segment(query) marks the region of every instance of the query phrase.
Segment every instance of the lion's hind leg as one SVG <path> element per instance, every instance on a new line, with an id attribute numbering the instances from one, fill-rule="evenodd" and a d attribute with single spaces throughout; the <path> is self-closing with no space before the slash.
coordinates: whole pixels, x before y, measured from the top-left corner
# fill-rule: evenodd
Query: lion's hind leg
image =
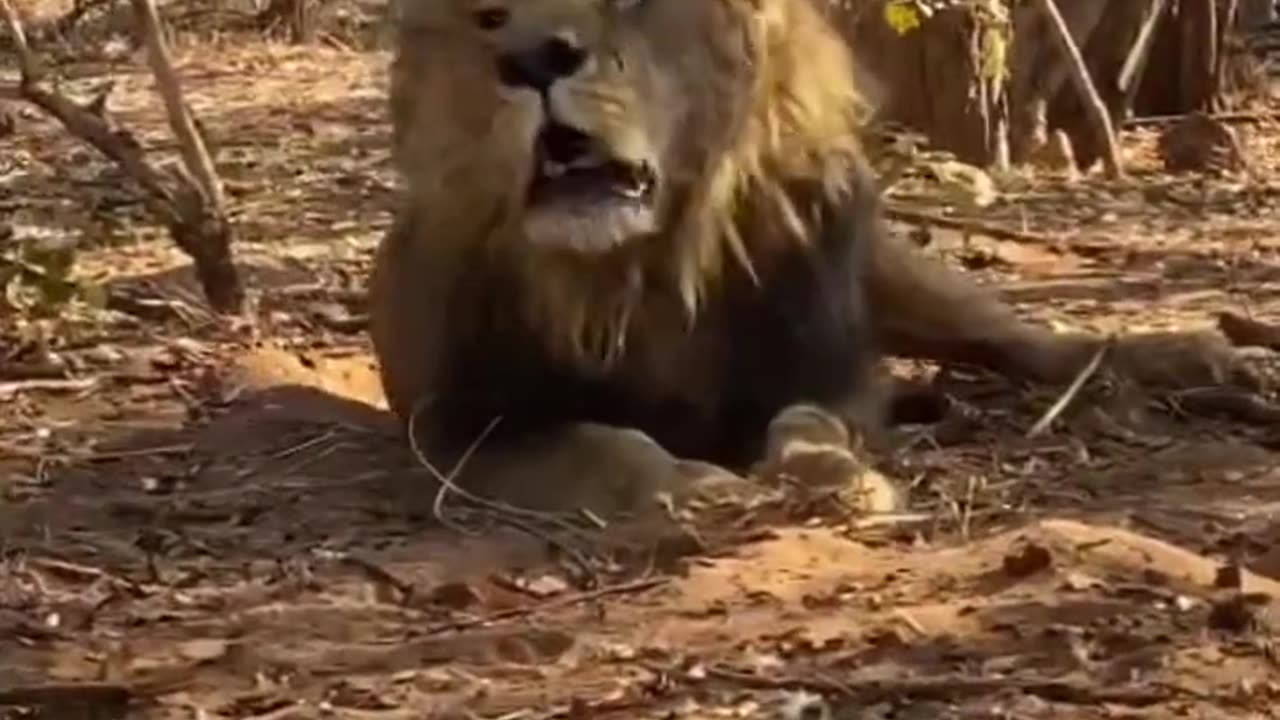
<path id="1" fill-rule="evenodd" d="M 905 496 L 891 480 L 878 472 L 862 457 L 861 437 L 852 436 L 844 421 L 834 413 L 814 404 L 795 404 L 785 408 L 774 417 L 767 430 L 765 457 L 754 474 L 765 482 L 779 482 L 791 484 L 808 497 L 833 496 L 851 511 L 857 513 L 885 513 L 899 511 L 905 503 Z"/>

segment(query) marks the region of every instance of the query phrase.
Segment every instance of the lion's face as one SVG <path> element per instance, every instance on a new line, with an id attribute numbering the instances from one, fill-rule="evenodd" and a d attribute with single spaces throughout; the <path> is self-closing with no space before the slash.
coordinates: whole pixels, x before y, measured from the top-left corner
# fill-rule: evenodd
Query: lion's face
<path id="1" fill-rule="evenodd" d="M 751 61 L 748 0 L 403 0 L 402 25 L 411 29 L 402 40 L 396 83 L 417 86 L 413 103 L 401 96 L 397 123 L 405 125 L 407 108 L 418 133 L 441 129 L 436 148 L 406 148 L 413 140 L 405 127 L 397 127 L 402 157 L 407 149 L 414 163 L 435 163 L 451 152 L 446 137 L 470 132 L 471 162 L 485 167 L 488 183 L 505 183 L 505 204 L 518 206 L 524 241 L 530 249 L 593 255 L 633 245 L 660 233 L 694 199 L 695 191 L 739 132 L 755 75 Z M 450 78 L 430 79 L 430 75 L 451 72 Z"/>

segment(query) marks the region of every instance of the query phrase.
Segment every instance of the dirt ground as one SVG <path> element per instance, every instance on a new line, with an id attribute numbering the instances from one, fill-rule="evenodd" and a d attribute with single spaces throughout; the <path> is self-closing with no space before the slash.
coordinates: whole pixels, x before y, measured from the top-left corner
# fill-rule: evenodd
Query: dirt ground
<path id="1" fill-rule="evenodd" d="M 385 54 L 327 43 L 306 47 L 232 34 L 180 41 L 175 54 L 191 103 L 214 144 L 241 238 L 236 250 L 256 299 L 252 322 L 221 319 L 204 312 L 185 260 L 151 222 L 117 170 L 28 106 L 8 105 L 17 131 L 0 139 L 0 221 L 12 242 L 65 237 L 77 242 L 76 276 L 108 291 L 108 310 L 83 305 L 0 315 L 0 718 L 590 718 L 1280 718 L 1280 417 L 1266 395 L 1228 402 L 1211 393 L 1148 396 L 1120 382 L 1093 382 L 1043 434 L 1027 434 L 1064 388 L 1030 388 L 971 371 L 898 363 L 901 373 L 926 377 L 951 406 L 942 422 L 902 427 L 881 469 L 910 487 L 909 513 L 861 519 L 791 507 L 783 514 L 739 507 L 700 527 L 705 539 L 693 555 L 614 553 L 592 543 L 583 518 L 484 513 L 445 502 L 441 527 L 427 471 L 393 436 L 361 326 L 361 295 L 369 258 L 395 199 L 383 106 Z M 1252 172 L 1213 178 L 1163 175 L 1153 155 L 1155 128 L 1128 129 L 1123 137 L 1129 181 L 1022 179 L 979 217 L 1003 238 L 934 229 L 929 247 L 1000 287 L 1025 313 L 1068 329 L 1212 328 L 1220 312 L 1280 321 L 1280 125 L 1265 114 L 1239 127 L 1253 161 Z M 68 92 L 88 94 L 108 76 L 115 80 L 107 110 L 162 159 L 174 150 L 144 64 L 128 52 L 58 65 Z M 1274 374 L 1275 354 L 1254 350 L 1259 368 Z"/>

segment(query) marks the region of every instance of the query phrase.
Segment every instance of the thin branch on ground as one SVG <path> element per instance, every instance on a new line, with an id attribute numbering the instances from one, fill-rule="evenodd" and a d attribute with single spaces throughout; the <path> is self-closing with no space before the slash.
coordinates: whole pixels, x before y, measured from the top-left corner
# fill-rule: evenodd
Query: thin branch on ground
<path id="1" fill-rule="evenodd" d="M 1238 123 L 1261 123 L 1273 121 L 1280 119 L 1280 112 L 1269 110 L 1258 110 L 1254 111 L 1237 111 L 1214 113 L 1205 113 L 1208 118 L 1225 124 Z M 1190 113 L 1168 115 L 1157 115 L 1131 118 L 1122 124 L 1127 128 L 1134 128 L 1176 124 L 1185 119 Z"/>
<path id="2" fill-rule="evenodd" d="M 239 313 L 244 301 L 243 287 L 232 257 L 233 232 L 222 205 L 222 193 L 206 149 L 181 96 L 181 90 L 161 34 L 153 0 L 132 0 L 148 51 L 148 59 L 180 145 L 184 170 L 163 173 L 148 160 L 145 150 L 130 131 L 113 123 L 104 110 L 105 96 L 86 104 L 77 103 L 50 86 L 27 40 L 25 30 L 10 0 L 0 0 L 0 11 L 9 30 L 20 74 L 18 87 L 0 89 L 0 95 L 14 97 L 34 105 L 58 121 L 71 135 L 85 142 L 116 163 L 142 190 L 142 198 L 151 215 L 167 227 L 176 244 L 194 261 L 195 270 L 210 305 L 219 312 Z"/>
<path id="3" fill-rule="evenodd" d="M 556 598 L 536 605 L 508 609 L 480 617 L 469 618 L 455 622 L 448 622 L 425 628 L 419 637 L 431 636 L 451 632 L 456 632 L 486 626 L 494 623 L 533 616 L 541 612 L 562 609 L 608 597 L 639 593 L 668 584 L 672 579 L 667 577 L 650 577 L 602 587 L 592 590 Z"/>
<path id="4" fill-rule="evenodd" d="M 772 678 L 721 666 L 713 666 L 706 669 L 706 678 L 756 689 L 776 689 L 805 690 L 825 694 L 838 704 L 851 702 L 868 704 L 904 699 L 954 701 L 958 699 L 1005 693 L 1019 693 L 1065 704 L 1100 706 L 1106 704 L 1133 707 L 1145 707 L 1172 700 L 1196 698 L 1199 694 L 1186 689 L 1155 684 L 1124 686 L 1097 686 L 1083 681 L 1042 679 L 958 676 L 840 681 L 820 678 Z"/>
<path id="5" fill-rule="evenodd" d="M 427 456 L 417 439 L 417 421 L 429 400 L 423 400 L 410 415 L 407 432 L 410 449 L 415 458 L 433 477 L 441 485 L 433 502 L 433 513 L 441 523 L 460 532 L 466 531 L 448 520 L 443 511 L 443 503 L 449 494 L 453 494 L 491 514 L 509 526 L 528 533 L 559 547 L 571 555 L 578 555 L 574 549 L 541 532 L 534 532 L 529 521 L 546 523 L 577 538 L 590 538 L 590 533 L 574 524 L 560 514 L 530 510 L 479 496 L 458 485 L 456 481 L 464 466 L 502 418 L 496 418 L 491 421 L 448 473 L 441 472 Z"/>
<path id="6" fill-rule="evenodd" d="M 1116 340 L 1114 336 L 1108 336 L 1099 346 L 1089 361 L 1081 370 L 1055 403 L 1038 419 L 1026 433 L 1026 438 L 1034 438 L 1046 431 L 1051 424 L 1065 409 L 1078 394 L 1091 377 L 1097 372 L 1103 360 L 1114 344 Z"/>
<path id="7" fill-rule="evenodd" d="M 910 208 L 890 202 L 886 204 L 886 216 L 891 220 L 925 226 L 931 226 L 1015 242 L 1040 244 L 1051 247 L 1057 244 L 1057 239 L 1044 234 L 1020 231 L 973 219 L 945 217 L 935 212 Z"/>

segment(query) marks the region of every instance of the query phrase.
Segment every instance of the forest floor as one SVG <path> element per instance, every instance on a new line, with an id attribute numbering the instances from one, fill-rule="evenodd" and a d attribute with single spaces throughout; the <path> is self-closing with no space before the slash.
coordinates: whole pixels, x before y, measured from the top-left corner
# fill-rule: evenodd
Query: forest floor
<path id="1" fill-rule="evenodd" d="M 737 519 L 735 540 L 671 563 L 604 561 L 592 549 L 517 523 L 479 533 L 438 525 L 417 459 L 399 444 L 384 410 L 360 318 L 370 251 L 388 223 L 394 188 L 383 109 L 385 54 L 328 46 L 299 47 L 231 35 L 178 45 L 175 54 L 191 104 L 208 132 L 229 192 L 246 282 L 258 294 L 252 322 L 222 320 L 204 311 L 187 265 L 111 165 L 28 106 L 10 106 L 18 129 L 0 140 L 0 218 L 9 246 L 70 238 L 76 245 L 74 277 L 114 298 L 106 311 L 81 303 L 0 312 L 0 717 L 349 718 L 821 717 L 818 697 L 837 718 L 1280 718 L 1280 425 L 1272 413 L 1209 412 L 1192 394 L 1148 398 L 1121 387 L 1090 388 L 1042 435 L 1026 433 L 1061 393 L 962 370 L 936 374 L 933 387 L 967 409 L 964 422 L 910 427 L 884 469 L 910 486 L 911 512 L 887 518 Z M 930 245 L 1045 323 L 1096 330 L 1213 327 L 1220 312 L 1280 321 L 1280 124 L 1266 117 L 1237 125 L 1254 163 L 1252 173 L 1216 178 L 1165 175 L 1154 158 L 1154 128 L 1126 129 L 1123 138 L 1129 180 L 1029 178 L 978 215 L 1005 239 L 935 230 Z M 128 54 L 58 64 L 67 91 L 86 97 L 107 77 L 116 81 L 107 109 L 160 158 L 174 151 L 145 65 Z M 11 280 L 10 300 L 32 297 Z"/>

